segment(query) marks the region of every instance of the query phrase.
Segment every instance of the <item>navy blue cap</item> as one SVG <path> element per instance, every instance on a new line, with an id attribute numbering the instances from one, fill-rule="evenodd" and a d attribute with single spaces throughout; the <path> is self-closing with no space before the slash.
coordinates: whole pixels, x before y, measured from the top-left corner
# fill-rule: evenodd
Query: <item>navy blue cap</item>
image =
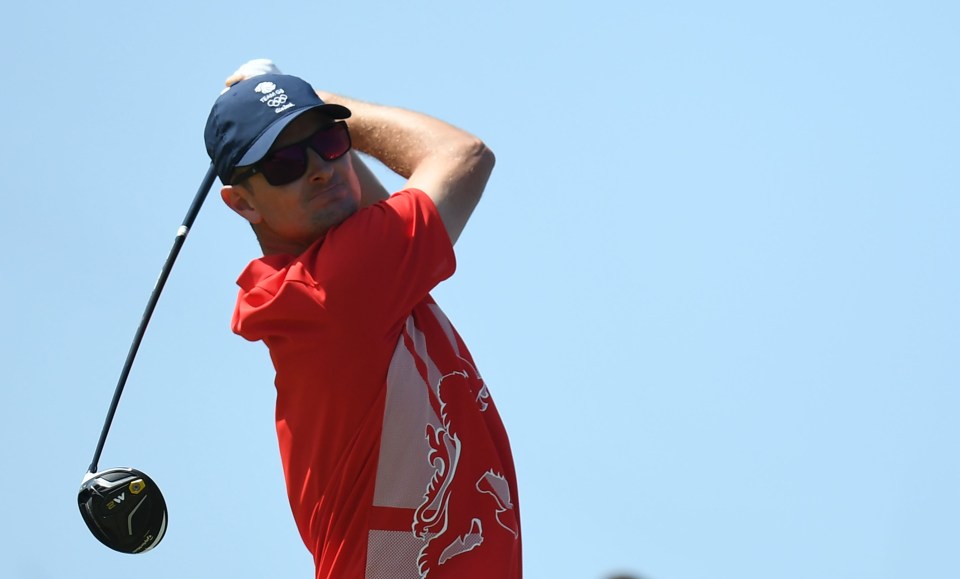
<path id="1" fill-rule="evenodd" d="M 264 74 L 247 79 L 237 83 L 221 94 L 211 109 L 204 133 L 207 151 L 222 183 L 229 184 L 235 168 L 253 164 L 261 160 L 269 151 L 276 139 L 285 127 L 297 117 L 308 110 L 319 109 L 332 119 L 344 119 L 350 116 L 350 110 L 340 105 L 324 103 L 317 95 L 309 83 L 295 76 L 279 74 Z"/>

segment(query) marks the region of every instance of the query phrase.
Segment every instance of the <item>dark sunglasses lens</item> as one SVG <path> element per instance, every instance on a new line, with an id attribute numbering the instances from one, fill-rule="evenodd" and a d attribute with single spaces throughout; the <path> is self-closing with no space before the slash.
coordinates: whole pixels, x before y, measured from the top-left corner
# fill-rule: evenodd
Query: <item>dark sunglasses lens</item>
<path id="1" fill-rule="evenodd" d="M 350 150 L 351 144 L 349 132 L 345 123 L 338 122 L 328 128 L 315 133 L 310 139 L 311 148 L 322 158 L 328 161 L 334 160 L 344 155 Z"/>
<path id="2" fill-rule="evenodd" d="M 332 161 L 339 158 L 348 152 L 352 146 L 348 130 L 345 123 L 340 122 L 319 131 L 305 141 L 291 145 L 275 151 L 258 164 L 259 170 L 270 184 L 274 186 L 285 185 L 297 180 L 305 173 L 307 166 L 306 148 L 308 145 L 322 158 L 327 161 Z"/>
<path id="3" fill-rule="evenodd" d="M 260 171 L 271 185 L 276 186 L 284 185 L 293 182 L 303 175 L 306 169 L 306 160 L 305 151 L 302 145 L 298 144 L 275 151 L 267 158 L 260 162 L 259 167 Z"/>

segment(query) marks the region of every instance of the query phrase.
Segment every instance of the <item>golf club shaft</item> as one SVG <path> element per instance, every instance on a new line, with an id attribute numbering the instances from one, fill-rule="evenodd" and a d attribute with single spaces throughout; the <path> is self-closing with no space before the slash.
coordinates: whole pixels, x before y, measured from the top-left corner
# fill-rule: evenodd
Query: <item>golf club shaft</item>
<path id="1" fill-rule="evenodd" d="M 150 297 L 120 375 L 91 464 L 88 471 L 96 472 L 101 454 L 110 428 L 116 412 L 124 387 L 148 324 L 169 274 L 190 229 L 211 187 L 216 176 L 215 167 L 211 164 L 202 182 L 182 224 L 178 231 L 173 245 Z"/>

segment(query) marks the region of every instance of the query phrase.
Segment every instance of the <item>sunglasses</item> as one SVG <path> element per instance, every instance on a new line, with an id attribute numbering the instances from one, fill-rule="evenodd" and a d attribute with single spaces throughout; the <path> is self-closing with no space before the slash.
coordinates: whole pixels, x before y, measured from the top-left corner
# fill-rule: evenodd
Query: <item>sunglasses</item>
<path id="1" fill-rule="evenodd" d="M 351 148 L 351 141 L 346 122 L 339 121 L 322 128 L 302 141 L 283 147 L 269 153 L 260 161 L 242 171 L 234 177 L 231 184 L 237 184 L 258 173 L 262 175 L 271 186 L 281 186 L 294 182 L 304 175 L 308 166 L 307 151 L 308 146 L 326 161 L 333 161 L 345 155 Z"/>

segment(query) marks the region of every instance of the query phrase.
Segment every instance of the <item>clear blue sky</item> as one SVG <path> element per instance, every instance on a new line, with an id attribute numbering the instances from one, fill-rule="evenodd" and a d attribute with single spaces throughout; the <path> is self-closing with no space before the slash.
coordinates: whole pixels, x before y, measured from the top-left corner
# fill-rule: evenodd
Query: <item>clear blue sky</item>
<path id="1" fill-rule="evenodd" d="M 499 166 L 458 247 L 459 271 L 434 294 L 469 344 L 507 424 L 517 461 L 528 579 L 601 578 L 624 569 L 649 579 L 958 578 L 960 390 L 960 173 L 959 4 L 945 1 L 831 2 L 427 2 L 172 2 L 17 2 L 4 10 L 0 194 L 4 209 L 0 431 L 8 492 L 0 522 L 0 576 L 22 578 L 103 577 L 312 577 L 312 563 L 296 532 L 284 492 L 273 426 L 272 369 L 264 346 L 243 341 L 228 331 L 237 274 L 259 251 L 248 227 L 211 195 L 167 284 L 129 382 L 100 466 L 136 466 L 158 481 L 170 506 L 170 531 L 159 548 L 141 556 L 118 555 L 97 543 L 84 526 L 74 503 L 129 344 L 157 274 L 208 163 L 202 143 L 202 125 L 225 76 L 249 58 L 268 57 L 322 89 L 427 112 L 475 132 L 496 151 Z M 392 188 L 402 181 L 378 170 Z"/>

